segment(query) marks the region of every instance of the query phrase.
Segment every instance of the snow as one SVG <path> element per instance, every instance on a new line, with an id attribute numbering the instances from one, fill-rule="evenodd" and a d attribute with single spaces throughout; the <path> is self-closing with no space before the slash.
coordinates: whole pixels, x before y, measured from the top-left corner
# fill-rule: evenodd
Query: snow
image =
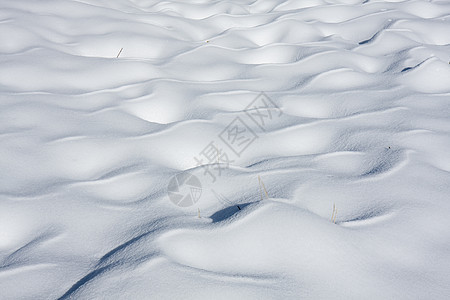
<path id="1" fill-rule="evenodd" d="M 449 1 L 311 0 L 229 0 L 225 1 L 85 0 L 2 1 L 0 15 L 0 299 L 450 299 L 450 63 L 450 5 Z M 200 194 L 193 184 L 180 186 L 180 193 L 192 192 L 188 207 L 176 206 L 171 198 L 174 178 L 197 177 L 201 183 Z M 229 147 L 230 124 L 246 126 L 247 137 Z M 254 105 L 266 103 L 271 117 L 261 124 Z M 213 144 L 215 151 L 208 162 L 205 151 Z M 337 210 L 335 223 L 331 220 L 334 206 Z"/>

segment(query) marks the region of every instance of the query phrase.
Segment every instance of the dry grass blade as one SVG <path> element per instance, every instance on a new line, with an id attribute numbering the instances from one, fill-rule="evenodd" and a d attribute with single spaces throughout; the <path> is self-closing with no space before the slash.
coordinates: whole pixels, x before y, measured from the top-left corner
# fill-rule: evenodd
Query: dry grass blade
<path id="1" fill-rule="evenodd" d="M 260 191 L 261 200 L 263 200 L 263 189 L 264 191 L 264 192 L 268 200 L 270 198 L 268 194 L 267 190 L 264 183 L 259 175 L 258 174 L 258 179 L 259 183 Z"/>
<path id="2" fill-rule="evenodd" d="M 337 209 L 335 204 L 333 204 L 333 209 L 331 218 L 331 222 L 336 223 Z"/>

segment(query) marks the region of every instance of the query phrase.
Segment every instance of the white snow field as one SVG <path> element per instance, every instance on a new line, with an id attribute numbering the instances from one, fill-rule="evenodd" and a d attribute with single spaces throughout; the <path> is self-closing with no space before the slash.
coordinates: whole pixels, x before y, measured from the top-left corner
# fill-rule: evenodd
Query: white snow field
<path id="1" fill-rule="evenodd" d="M 0 0 L 0 299 L 450 299 L 450 1 L 310 0 L 167 0 Z"/>

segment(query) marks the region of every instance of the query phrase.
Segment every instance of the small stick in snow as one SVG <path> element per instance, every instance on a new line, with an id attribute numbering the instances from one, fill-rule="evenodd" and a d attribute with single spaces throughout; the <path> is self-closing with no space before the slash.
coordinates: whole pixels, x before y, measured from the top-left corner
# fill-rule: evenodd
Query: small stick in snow
<path id="1" fill-rule="evenodd" d="M 200 213 L 200 209 L 198 207 L 198 218 L 201 218 Z"/>
<path id="2" fill-rule="evenodd" d="M 119 57 L 123 50 L 123 49 L 122 47 L 116 57 L 116 58 L 120 58 Z"/>

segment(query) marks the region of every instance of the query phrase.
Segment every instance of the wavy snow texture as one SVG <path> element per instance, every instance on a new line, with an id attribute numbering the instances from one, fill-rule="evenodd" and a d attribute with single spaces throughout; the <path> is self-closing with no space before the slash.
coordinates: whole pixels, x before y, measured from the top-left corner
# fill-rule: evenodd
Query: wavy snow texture
<path id="1" fill-rule="evenodd" d="M 450 101 L 450 4 L 445 1 L 280 0 L 174 1 L 138 0 L 23 1 L 3 1 L 0 5 L 0 285 L 1 299 L 350 299 L 448 299 L 450 270 L 450 173 Z M 213 184 L 193 158 L 238 116 L 246 120 L 258 137 Z M 202 197 L 196 205 L 183 209 L 171 204 L 165 190 L 171 176 L 187 170 L 202 179 Z M 243 110 L 263 90 L 284 113 L 262 130 L 250 122 Z M 261 196 L 258 175 L 262 178 L 270 199 Z M 333 204 L 338 208 L 336 224 L 330 222 Z"/>

